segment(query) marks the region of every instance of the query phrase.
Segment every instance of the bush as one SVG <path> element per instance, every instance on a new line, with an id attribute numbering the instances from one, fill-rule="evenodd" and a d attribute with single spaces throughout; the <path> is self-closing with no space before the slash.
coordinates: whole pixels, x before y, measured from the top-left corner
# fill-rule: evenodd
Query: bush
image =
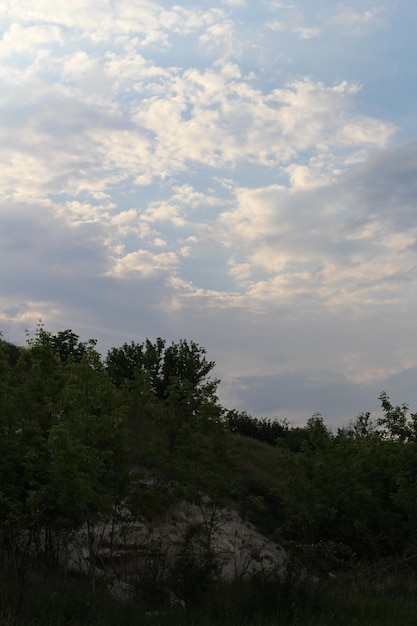
<path id="1" fill-rule="evenodd" d="M 203 525 L 198 523 L 190 525 L 187 531 L 181 548 L 175 561 L 170 575 L 171 587 L 176 595 L 183 600 L 188 608 L 200 605 L 206 597 L 210 587 L 217 579 L 220 573 L 220 564 L 210 544 L 210 540 Z"/>

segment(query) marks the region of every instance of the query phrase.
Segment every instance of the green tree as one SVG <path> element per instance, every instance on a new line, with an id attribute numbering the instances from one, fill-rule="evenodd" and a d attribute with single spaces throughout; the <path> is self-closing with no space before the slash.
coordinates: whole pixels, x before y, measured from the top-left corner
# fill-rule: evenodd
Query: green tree
<path id="1" fill-rule="evenodd" d="M 82 357 L 63 359 L 56 347 L 55 338 L 40 325 L 33 337 L 28 337 L 27 348 L 22 350 L 16 366 L 3 372 L 3 417 L 1 425 L 4 442 L 8 451 L 0 465 L 3 480 L 0 495 L 0 503 L 3 513 L 2 533 L 10 554 L 10 561 L 17 573 L 24 573 L 28 559 L 35 549 L 42 552 L 48 559 L 57 558 L 58 547 L 69 531 L 87 523 L 94 572 L 94 525 L 110 515 L 113 507 L 120 503 L 124 496 L 129 482 L 129 461 L 125 425 L 125 411 L 122 394 L 112 383 L 92 340 L 84 345 Z"/>
<path id="2" fill-rule="evenodd" d="M 272 420 L 268 418 L 254 418 L 245 411 L 241 412 L 234 410 L 227 412 L 224 418 L 225 425 L 233 433 L 259 440 L 275 446 L 279 440 L 283 440 L 289 432 L 289 423 L 285 420 L 280 420 L 276 419 Z"/>
<path id="3" fill-rule="evenodd" d="M 106 360 L 106 367 L 110 377 L 118 388 L 124 393 L 129 409 L 129 438 L 135 459 L 136 471 L 144 480 L 138 480 L 132 494 L 134 510 L 150 514 L 180 497 L 199 504 L 205 498 L 207 502 L 218 503 L 234 490 L 235 459 L 226 444 L 227 434 L 221 419 L 223 411 L 216 396 L 218 380 L 212 380 L 209 375 L 215 363 L 206 359 L 206 350 L 194 343 L 183 340 L 176 344 L 167 345 L 165 341 L 159 338 L 153 343 L 147 340 L 142 344 L 131 343 L 109 351 Z"/>
<path id="4" fill-rule="evenodd" d="M 340 542 L 350 547 L 360 557 L 373 559 L 401 553 L 410 537 L 405 512 L 400 509 L 398 471 L 400 466 L 404 466 L 403 445 L 398 439 L 388 439 L 374 427 L 368 414 L 362 414 L 349 427 L 339 430 L 336 436 L 332 435 L 319 416 L 314 416 L 309 421 L 305 430 L 306 436 L 298 453 L 289 456 L 285 468 L 286 478 L 290 491 L 284 501 L 286 512 L 283 531 L 289 537 L 310 544 L 321 542 Z"/>
<path id="5" fill-rule="evenodd" d="M 383 431 L 386 436 L 404 442 L 414 438 L 415 434 L 414 429 L 414 419 L 408 420 L 408 405 L 404 403 L 400 406 L 393 406 L 387 394 L 383 391 L 379 398 L 381 402 L 383 412 L 383 416 L 378 419 L 378 424 L 383 427 Z"/>
<path id="6" fill-rule="evenodd" d="M 54 351 L 58 354 L 62 362 L 66 364 L 70 360 L 80 361 L 86 354 L 88 350 L 88 342 L 79 342 L 79 336 L 70 329 L 63 330 L 65 331 L 60 331 L 55 335 L 50 335 L 49 338 Z"/>
<path id="7" fill-rule="evenodd" d="M 67 380 L 57 407 L 58 420 L 50 429 L 48 443 L 51 456 L 50 471 L 50 489 L 59 508 L 63 525 L 74 529 L 85 523 L 87 530 L 90 570 L 93 592 L 95 588 L 96 556 L 99 545 L 96 535 L 96 525 L 110 520 L 113 510 L 124 501 L 130 480 L 129 473 L 129 458 L 127 448 L 123 396 L 110 380 L 95 346 L 95 341 L 90 340 L 80 361 L 73 360 L 66 365 Z"/>
<path id="8" fill-rule="evenodd" d="M 162 469 L 164 456 L 174 453 L 184 424 L 187 423 L 197 430 L 199 420 L 213 419 L 218 420 L 222 412 L 216 393 L 219 380 L 212 380 L 209 375 L 215 363 L 206 360 L 206 351 L 195 343 L 184 340 L 167 346 L 163 339 L 159 338 L 153 343 L 148 339 L 142 343 L 125 343 L 122 347 L 109 350 L 105 362 L 107 372 L 115 385 L 122 390 L 129 408 L 129 430 L 133 436 L 134 444 L 138 459 L 142 458 L 142 462 L 149 462 L 151 457 L 159 456 L 159 464 Z M 143 448 L 144 433 L 148 440 L 147 445 Z"/>
<path id="9" fill-rule="evenodd" d="M 9 360 L 9 352 L 7 344 L 0 339 L 0 541 L 2 554 L 8 556 L 8 566 L 13 573 L 17 575 L 17 566 L 12 531 L 19 516 L 20 503 L 17 495 L 19 477 L 19 467 L 17 461 L 19 457 L 19 434 L 20 426 L 15 414 L 13 399 L 13 391 L 10 383 L 11 377 L 11 370 Z"/>
<path id="10" fill-rule="evenodd" d="M 219 380 L 209 380 L 209 375 L 215 364 L 206 359 L 206 350 L 192 341 L 182 340 L 167 346 L 165 340 L 158 338 L 153 344 L 149 339 L 140 344 L 133 342 L 129 344 L 125 343 L 122 347 L 109 350 L 106 359 L 106 364 L 110 377 L 117 386 L 121 386 L 126 380 L 133 380 L 138 371 L 145 372 L 149 378 L 151 390 L 158 399 L 165 400 L 168 396 L 173 385 L 180 389 L 184 389 L 187 398 L 191 389 L 196 398 L 209 395 L 214 392 Z"/>
<path id="11" fill-rule="evenodd" d="M 73 515 L 76 523 L 89 519 L 93 520 L 108 513 L 115 498 L 123 498 L 128 459 L 127 454 L 125 422 L 125 408 L 122 395 L 112 384 L 102 363 L 100 355 L 95 349 L 95 342 L 90 341 L 81 360 L 70 362 L 66 368 L 66 381 L 57 407 L 57 419 L 49 431 L 49 443 L 52 453 L 51 472 L 53 476 L 58 500 L 62 507 Z"/>
<path id="12" fill-rule="evenodd" d="M 395 449 L 395 455 L 391 461 L 393 486 L 389 497 L 401 516 L 401 523 L 396 526 L 401 529 L 401 534 L 405 551 L 409 553 L 417 551 L 417 417 L 417 413 L 411 413 L 407 404 L 394 406 L 386 392 L 381 392 L 380 397 L 383 412 L 383 416 L 378 419 L 378 423 L 382 428 L 382 435 L 385 440 L 385 445 Z"/>
<path id="13" fill-rule="evenodd" d="M 3 387 L 4 395 L 2 405 L 8 416 L 2 423 L 2 440 L 6 443 L 7 451 L 2 457 L 4 462 L 2 470 L 3 538 L 7 548 L 9 566 L 23 585 L 29 560 L 35 546 L 39 546 L 42 528 L 46 526 L 49 513 L 45 496 L 47 490 L 49 457 L 47 443 L 48 431 L 55 418 L 55 407 L 63 387 L 64 379 L 61 363 L 52 350 L 47 332 L 39 325 L 34 337 L 27 340 L 27 348 L 19 350 L 19 358 L 3 377 Z"/>

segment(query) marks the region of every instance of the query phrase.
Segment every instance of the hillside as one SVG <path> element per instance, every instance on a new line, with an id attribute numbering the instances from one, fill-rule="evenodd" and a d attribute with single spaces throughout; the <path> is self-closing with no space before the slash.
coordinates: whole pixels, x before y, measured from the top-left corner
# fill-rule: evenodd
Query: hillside
<path id="1" fill-rule="evenodd" d="M 357 581 L 371 592 L 382 583 L 393 603 L 400 580 L 403 607 L 415 589 L 417 473 L 417 418 L 405 405 L 394 407 L 385 393 L 380 394 L 384 417 L 376 424 L 364 413 L 333 434 L 317 414 L 301 429 L 284 422 L 256 418 L 219 406 L 216 393 L 220 381 L 210 378 L 214 363 L 207 359 L 205 350 L 190 340 L 169 344 L 161 339 L 111 349 L 103 359 L 92 341 L 83 343 L 70 329 L 54 335 L 40 326 L 24 348 L 1 342 L 0 543 L 2 587 L 0 616 L 2 624 L 118 624 L 140 614 L 143 623 L 183 623 L 205 623 L 203 616 L 219 625 L 229 612 L 239 625 L 280 615 L 281 623 L 295 623 L 306 611 L 320 621 L 340 601 L 341 583 L 354 593 L 345 615 L 364 609 L 364 604 L 355 605 Z"/>

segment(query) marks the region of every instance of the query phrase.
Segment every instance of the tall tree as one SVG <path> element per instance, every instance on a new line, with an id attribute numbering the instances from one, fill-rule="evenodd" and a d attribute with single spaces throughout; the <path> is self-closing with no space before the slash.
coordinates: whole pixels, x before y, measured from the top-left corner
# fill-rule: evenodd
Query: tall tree
<path id="1" fill-rule="evenodd" d="M 210 413 L 213 418 L 218 418 L 221 413 L 216 393 L 219 381 L 208 376 L 214 367 L 215 363 L 206 359 L 206 350 L 192 341 L 182 340 L 167 346 L 163 339 L 159 338 L 153 343 L 148 340 L 140 344 L 132 342 L 129 344 L 125 343 L 121 348 L 114 348 L 109 351 L 106 358 L 106 365 L 108 373 L 115 384 L 120 387 L 130 381 L 138 380 L 138 373 L 142 376 L 141 380 L 149 388 L 155 399 L 159 400 L 165 407 L 167 413 L 181 414 L 182 419 L 190 421 L 197 419 L 198 415 Z"/>
<path id="2" fill-rule="evenodd" d="M 60 358 L 65 364 L 70 360 L 80 361 L 87 352 L 88 346 L 88 342 L 79 342 L 79 336 L 70 329 L 63 330 L 54 335 L 50 335 L 50 341 L 54 351 L 58 353 Z"/>

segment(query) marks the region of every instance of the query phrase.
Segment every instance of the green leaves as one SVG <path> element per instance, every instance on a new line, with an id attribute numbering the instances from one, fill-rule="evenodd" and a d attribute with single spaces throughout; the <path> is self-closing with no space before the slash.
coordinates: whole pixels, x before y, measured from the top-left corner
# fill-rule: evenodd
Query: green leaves
<path id="1" fill-rule="evenodd" d="M 191 407 L 192 411 L 208 401 L 215 404 L 217 400 L 216 391 L 219 380 L 210 380 L 209 375 L 214 366 L 214 362 L 207 361 L 205 349 L 190 341 L 182 340 L 167 347 L 164 340 L 159 338 L 153 343 L 147 340 L 141 344 L 133 343 L 125 344 L 120 348 L 114 348 L 109 351 L 106 358 L 106 366 L 110 377 L 116 386 L 120 387 L 128 381 L 133 381 L 139 372 L 145 375 L 149 383 L 149 387 L 155 398 L 160 401 L 169 403 L 174 393 L 176 402 L 182 402 L 182 408 Z"/>
<path id="2" fill-rule="evenodd" d="M 111 493 L 106 487 L 106 457 L 110 451 L 101 451 L 85 443 L 81 435 L 74 432 L 70 425 L 61 423 L 53 426 L 50 431 L 48 445 L 51 456 L 49 468 L 49 485 L 50 493 L 58 506 L 61 524 L 76 528 L 86 520 L 94 520 L 99 519 L 108 514 L 111 506 Z"/>
<path id="3" fill-rule="evenodd" d="M 0 385 L 1 408 L 0 419 L 1 434 L 0 445 L 0 509 L 1 515 L 0 530 L 11 545 L 22 531 L 31 528 L 30 537 L 38 543 L 42 529 L 58 530 L 76 528 L 86 521 L 93 522 L 108 515 L 113 502 L 121 499 L 127 487 L 129 462 L 126 442 L 125 419 L 126 413 L 121 392 L 112 384 L 93 341 L 80 344 L 76 335 L 69 331 L 53 336 L 40 325 L 33 337 L 28 338 L 27 348 L 21 350 L 18 361 L 12 368 L 3 357 L 0 363 L 3 374 Z"/>
<path id="4" fill-rule="evenodd" d="M 86 525 L 90 543 L 91 567 L 94 571 L 94 529 L 99 522 L 107 522 L 114 511 L 129 508 L 129 516 L 151 516 L 181 498 L 213 511 L 239 497 L 242 505 L 267 530 L 304 543 L 333 542 L 346 544 L 362 557 L 374 558 L 402 552 L 417 544 L 417 414 L 409 413 L 408 405 L 393 406 L 385 392 L 380 395 L 383 415 L 375 424 L 365 412 L 334 435 L 319 413 L 312 416 L 304 427 L 291 428 L 286 421 L 259 420 L 235 411 L 225 413 L 217 399 L 218 380 L 209 378 L 215 363 L 206 359 L 206 351 L 191 340 L 168 344 L 162 339 L 129 344 L 110 350 L 104 362 L 93 340 L 82 342 L 70 329 L 53 335 L 40 325 L 33 337 L 28 338 L 27 347 L 11 352 L 7 344 L 0 342 L 0 539 L 14 550 L 14 562 L 24 564 L 35 548 L 51 555 L 60 541 L 51 540 Z M 266 468 L 268 455 L 274 455 L 273 470 Z M 231 431 L 247 437 L 234 438 Z"/>

